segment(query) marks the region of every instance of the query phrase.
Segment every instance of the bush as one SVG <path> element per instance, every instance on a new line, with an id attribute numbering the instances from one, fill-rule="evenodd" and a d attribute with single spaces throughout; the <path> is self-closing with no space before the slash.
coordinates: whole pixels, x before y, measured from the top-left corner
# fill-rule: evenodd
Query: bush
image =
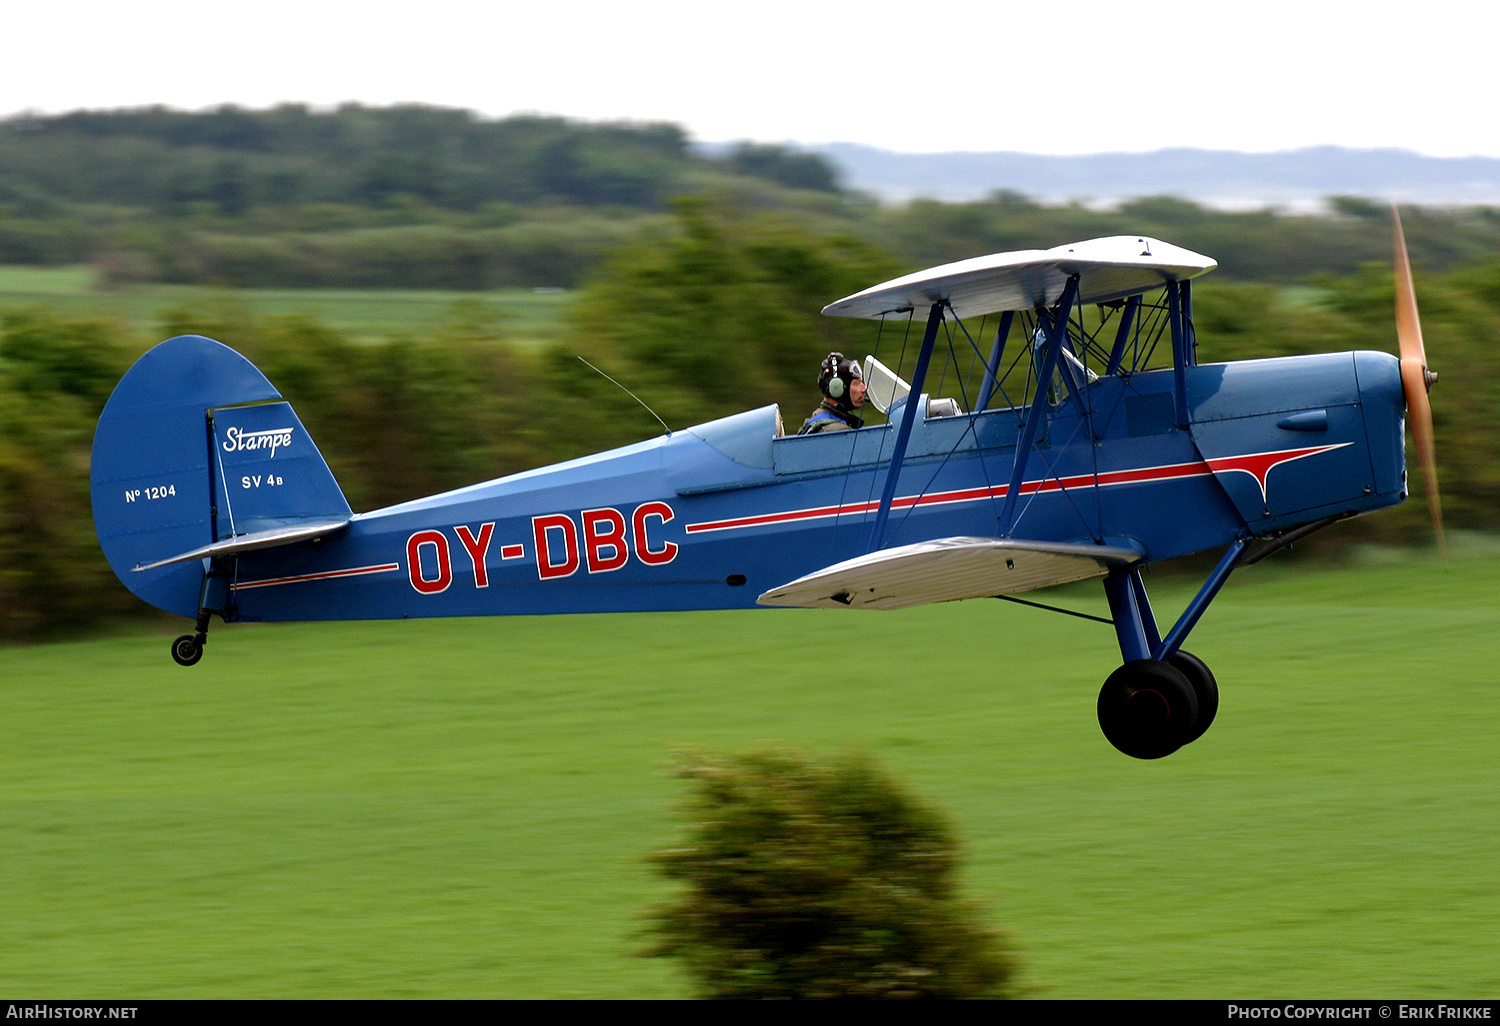
<path id="1" fill-rule="evenodd" d="M 847 759 L 825 768 L 788 753 L 763 752 L 725 761 L 693 756 L 685 760 L 678 774 L 694 785 L 689 807 L 695 821 L 686 845 L 659 853 L 654 859 L 665 874 L 688 885 L 679 899 L 654 912 L 652 931 L 659 939 L 647 954 L 682 958 L 706 998 L 969 998 L 1010 996 L 1012 967 L 998 934 L 981 924 L 976 908 L 955 898 L 953 876 L 959 854 L 950 829 L 939 814 L 910 796 L 866 759 Z"/>

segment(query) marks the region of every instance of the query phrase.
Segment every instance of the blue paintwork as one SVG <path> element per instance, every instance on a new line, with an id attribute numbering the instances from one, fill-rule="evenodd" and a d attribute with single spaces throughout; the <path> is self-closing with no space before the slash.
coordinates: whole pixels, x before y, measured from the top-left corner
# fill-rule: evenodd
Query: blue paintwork
<path id="1" fill-rule="evenodd" d="M 183 553 L 230 534 L 301 522 L 350 517 L 347 529 L 321 540 L 249 552 L 215 563 L 226 579 L 204 601 L 227 620 L 310 620 L 752 607 L 761 592 L 866 551 L 883 493 L 893 496 L 882 547 L 949 536 L 996 536 L 1015 469 L 1017 441 L 1034 432 L 1008 534 L 1025 540 L 1130 544 L 1152 561 L 1238 543 L 1339 513 L 1372 511 L 1404 499 L 1403 403 L 1397 360 L 1382 353 L 1348 353 L 1198 366 L 1182 344 L 1174 368 L 1104 376 L 1057 403 L 931 419 L 921 393 L 891 410 L 892 423 L 828 434 L 776 438 L 777 410 L 766 407 L 599 454 L 351 517 L 338 486 L 290 407 L 250 363 L 214 341 L 186 335 L 146 353 L 124 378 L 102 415 L 94 452 L 94 514 L 107 559 L 126 585 L 148 602 L 183 616 L 197 615 L 206 567 L 196 561 L 135 574 L 133 566 Z M 1116 574 L 1108 586 L 1126 652 L 1149 653 L 1163 646 L 1137 574 Z M 1221 584 L 1227 569 L 1170 639 L 1174 649 Z M 898 425 L 909 431 L 898 480 L 888 480 Z M 165 485 L 172 494 L 147 501 L 127 493 Z M 1061 347 L 1053 337 L 1042 358 L 1056 364 Z"/>
<path id="2" fill-rule="evenodd" d="M 1127 663 L 1151 657 L 1152 647 L 1148 634 L 1155 630 L 1154 620 L 1145 614 L 1146 610 L 1139 604 L 1135 586 L 1139 581 L 1138 571 L 1114 568 L 1106 576 L 1104 585 L 1123 660 Z"/>
<path id="3" fill-rule="evenodd" d="M 140 358 L 125 375 L 101 414 L 91 458 L 91 483 L 97 536 L 112 568 L 138 597 L 159 608 L 194 615 L 204 574 L 198 566 L 174 566 L 128 579 L 131 567 L 214 542 L 213 477 L 206 428 L 208 408 L 282 398 L 255 366 L 227 347 L 200 336 L 183 336 L 161 343 Z M 155 489 L 171 489 L 169 494 L 156 495 Z"/>
<path id="4" fill-rule="evenodd" d="M 213 473 L 216 498 L 216 538 L 224 538 L 312 521 L 346 519 L 353 514 L 329 468 L 289 404 L 282 402 L 215 410 L 212 428 Z"/>

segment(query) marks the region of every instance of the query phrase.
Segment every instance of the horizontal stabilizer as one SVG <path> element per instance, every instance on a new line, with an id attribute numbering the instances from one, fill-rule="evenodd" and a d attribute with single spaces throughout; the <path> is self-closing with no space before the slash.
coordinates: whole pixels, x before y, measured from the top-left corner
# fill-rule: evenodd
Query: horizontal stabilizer
<path id="1" fill-rule="evenodd" d="M 1103 575 L 1108 567 L 1139 562 L 1142 553 L 1127 547 L 971 537 L 951 537 L 877 551 L 833 565 L 761 594 L 757 600 L 760 605 L 811 608 L 863 608 L 896 609 L 923 604 L 1023 592 Z"/>
<path id="2" fill-rule="evenodd" d="M 242 552 L 288 545 L 303 541 L 329 536 L 347 527 L 348 519 L 342 520 L 306 523 L 243 534 L 217 542 L 165 559 L 135 567 L 134 571 L 139 572 L 173 564 L 226 556 Z"/>

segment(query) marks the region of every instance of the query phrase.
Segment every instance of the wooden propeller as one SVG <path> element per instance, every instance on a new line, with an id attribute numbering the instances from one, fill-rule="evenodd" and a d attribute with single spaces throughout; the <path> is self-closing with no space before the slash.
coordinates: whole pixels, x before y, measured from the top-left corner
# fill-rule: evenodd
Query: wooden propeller
<path id="1" fill-rule="evenodd" d="M 1439 377 L 1428 369 L 1409 259 L 1398 208 L 1392 203 L 1394 239 L 1395 287 L 1395 312 L 1402 382 L 1408 417 L 1422 472 L 1430 514 L 1442 558 L 1446 562 L 1446 547 L 1437 474 L 1432 416 L 1428 393 Z"/>

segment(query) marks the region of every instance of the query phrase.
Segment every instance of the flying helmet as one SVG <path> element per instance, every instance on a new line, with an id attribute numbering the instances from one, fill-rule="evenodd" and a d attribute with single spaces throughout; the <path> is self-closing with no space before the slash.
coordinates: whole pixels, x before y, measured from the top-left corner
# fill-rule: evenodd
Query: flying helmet
<path id="1" fill-rule="evenodd" d="M 847 406 L 847 398 L 852 381 L 863 377 L 858 361 L 846 359 L 840 352 L 831 352 L 821 364 L 818 379 L 818 385 L 821 393 L 839 404 Z"/>

